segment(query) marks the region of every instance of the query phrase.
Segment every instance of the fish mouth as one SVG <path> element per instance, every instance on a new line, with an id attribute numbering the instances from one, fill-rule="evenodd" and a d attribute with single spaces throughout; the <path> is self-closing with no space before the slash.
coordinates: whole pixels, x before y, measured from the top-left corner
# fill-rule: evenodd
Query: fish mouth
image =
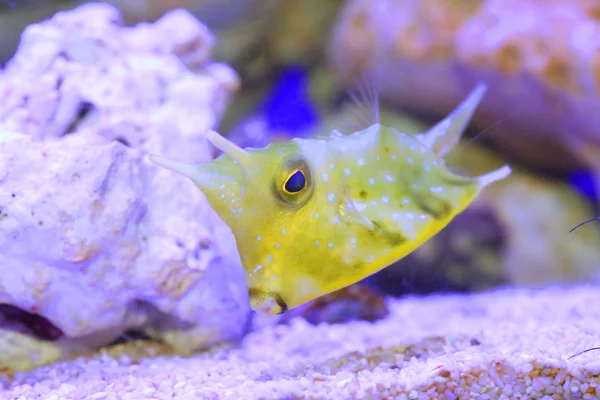
<path id="1" fill-rule="evenodd" d="M 261 315 L 279 315 L 288 311 L 288 306 L 279 293 L 272 292 L 254 287 L 249 289 L 250 307 Z"/>

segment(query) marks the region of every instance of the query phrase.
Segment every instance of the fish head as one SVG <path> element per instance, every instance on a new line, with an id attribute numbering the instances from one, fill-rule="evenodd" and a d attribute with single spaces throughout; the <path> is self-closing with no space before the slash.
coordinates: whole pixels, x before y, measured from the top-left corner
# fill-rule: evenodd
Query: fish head
<path id="1" fill-rule="evenodd" d="M 323 267 L 320 263 L 332 258 L 332 250 L 325 241 L 321 246 L 315 238 L 330 235 L 335 236 L 333 227 L 326 226 L 323 222 L 335 220 L 337 203 L 330 201 L 333 187 L 328 189 L 326 174 L 317 174 L 323 166 L 325 149 L 319 144 L 324 141 L 296 139 L 273 143 L 261 149 L 242 149 L 215 132 L 209 132 L 206 137 L 225 153 L 213 161 L 194 165 L 184 164 L 153 155 L 150 160 L 158 165 L 183 175 L 192 180 L 203 193 L 212 208 L 229 227 L 234 235 L 248 285 L 251 307 L 259 313 L 272 315 L 281 313 L 323 293 L 317 270 Z M 306 151 L 305 143 L 311 143 L 312 154 Z M 336 198 L 341 199 L 340 195 L 336 192 Z"/>

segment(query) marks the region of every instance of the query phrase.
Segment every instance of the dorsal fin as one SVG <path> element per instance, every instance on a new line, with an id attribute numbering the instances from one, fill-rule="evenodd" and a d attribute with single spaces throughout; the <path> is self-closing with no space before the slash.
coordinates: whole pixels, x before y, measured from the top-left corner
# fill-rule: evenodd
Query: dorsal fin
<path id="1" fill-rule="evenodd" d="M 347 109 L 349 120 L 354 125 L 353 128 L 365 129 L 377 123 L 380 123 L 380 93 L 379 88 L 372 74 L 365 71 L 360 77 L 355 79 L 354 87 L 345 91 L 353 102 Z"/>

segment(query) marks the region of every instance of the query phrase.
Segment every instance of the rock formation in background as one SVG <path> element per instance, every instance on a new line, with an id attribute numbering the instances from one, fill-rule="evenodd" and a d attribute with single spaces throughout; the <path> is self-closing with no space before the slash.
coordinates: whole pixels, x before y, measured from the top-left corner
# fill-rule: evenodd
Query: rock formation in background
<path id="1" fill-rule="evenodd" d="M 191 182 L 154 166 L 146 159 L 149 152 L 193 162 L 211 160 L 213 150 L 200 135 L 217 124 L 239 86 L 238 76 L 230 67 L 210 60 L 216 37 L 187 11 L 173 10 L 154 23 L 124 28 L 118 11 L 111 6 L 94 3 L 56 14 L 52 19 L 29 26 L 23 34 L 16 55 L 0 73 L 0 296 L 1 314 L 0 367 L 21 369 L 107 344 L 126 331 L 134 328 L 163 341 L 182 353 L 240 337 L 245 330 L 249 309 L 244 277 L 232 234 Z M 193 73 L 185 65 L 191 62 L 197 67 Z M 21 343 L 32 351 L 23 352 L 16 343 Z"/>
<path id="2" fill-rule="evenodd" d="M 489 92 L 474 117 L 474 128 L 487 131 L 484 136 L 504 151 L 527 165 L 548 170 L 563 171 L 579 165 L 591 166 L 600 172 L 600 52 L 600 2 L 573 0 L 566 1 L 508 0 L 443 1 L 433 0 L 348 0 L 339 18 L 330 46 L 330 65 L 340 81 L 350 85 L 358 74 L 368 70 L 375 71 L 385 95 L 399 106 L 416 111 L 445 115 L 477 82 L 484 81 L 489 85 Z"/>

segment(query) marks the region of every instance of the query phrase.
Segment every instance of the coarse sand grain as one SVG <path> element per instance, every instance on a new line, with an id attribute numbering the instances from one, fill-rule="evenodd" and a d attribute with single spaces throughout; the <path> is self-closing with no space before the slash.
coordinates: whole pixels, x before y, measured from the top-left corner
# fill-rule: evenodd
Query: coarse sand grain
<path id="1" fill-rule="evenodd" d="M 162 356 L 135 361 L 125 355 L 115 358 L 105 355 L 59 363 L 1 380 L 3 387 L 0 399 L 222 399 L 498 399 L 599 399 L 600 352 L 591 351 L 568 359 L 577 353 L 600 344 L 600 289 L 589 285 L 569 288 L 551 288 L 540 290 L 504 289 L 477 295 L 443 295 L 390 299 L 390 316 L 374 323 L 356 321 L 343 324 L 313 326 L 301 319 L 293 319 L 290 325 L 269 326 L 250 334 L 236 348 L 220 349 L 188 357 Z"/>

